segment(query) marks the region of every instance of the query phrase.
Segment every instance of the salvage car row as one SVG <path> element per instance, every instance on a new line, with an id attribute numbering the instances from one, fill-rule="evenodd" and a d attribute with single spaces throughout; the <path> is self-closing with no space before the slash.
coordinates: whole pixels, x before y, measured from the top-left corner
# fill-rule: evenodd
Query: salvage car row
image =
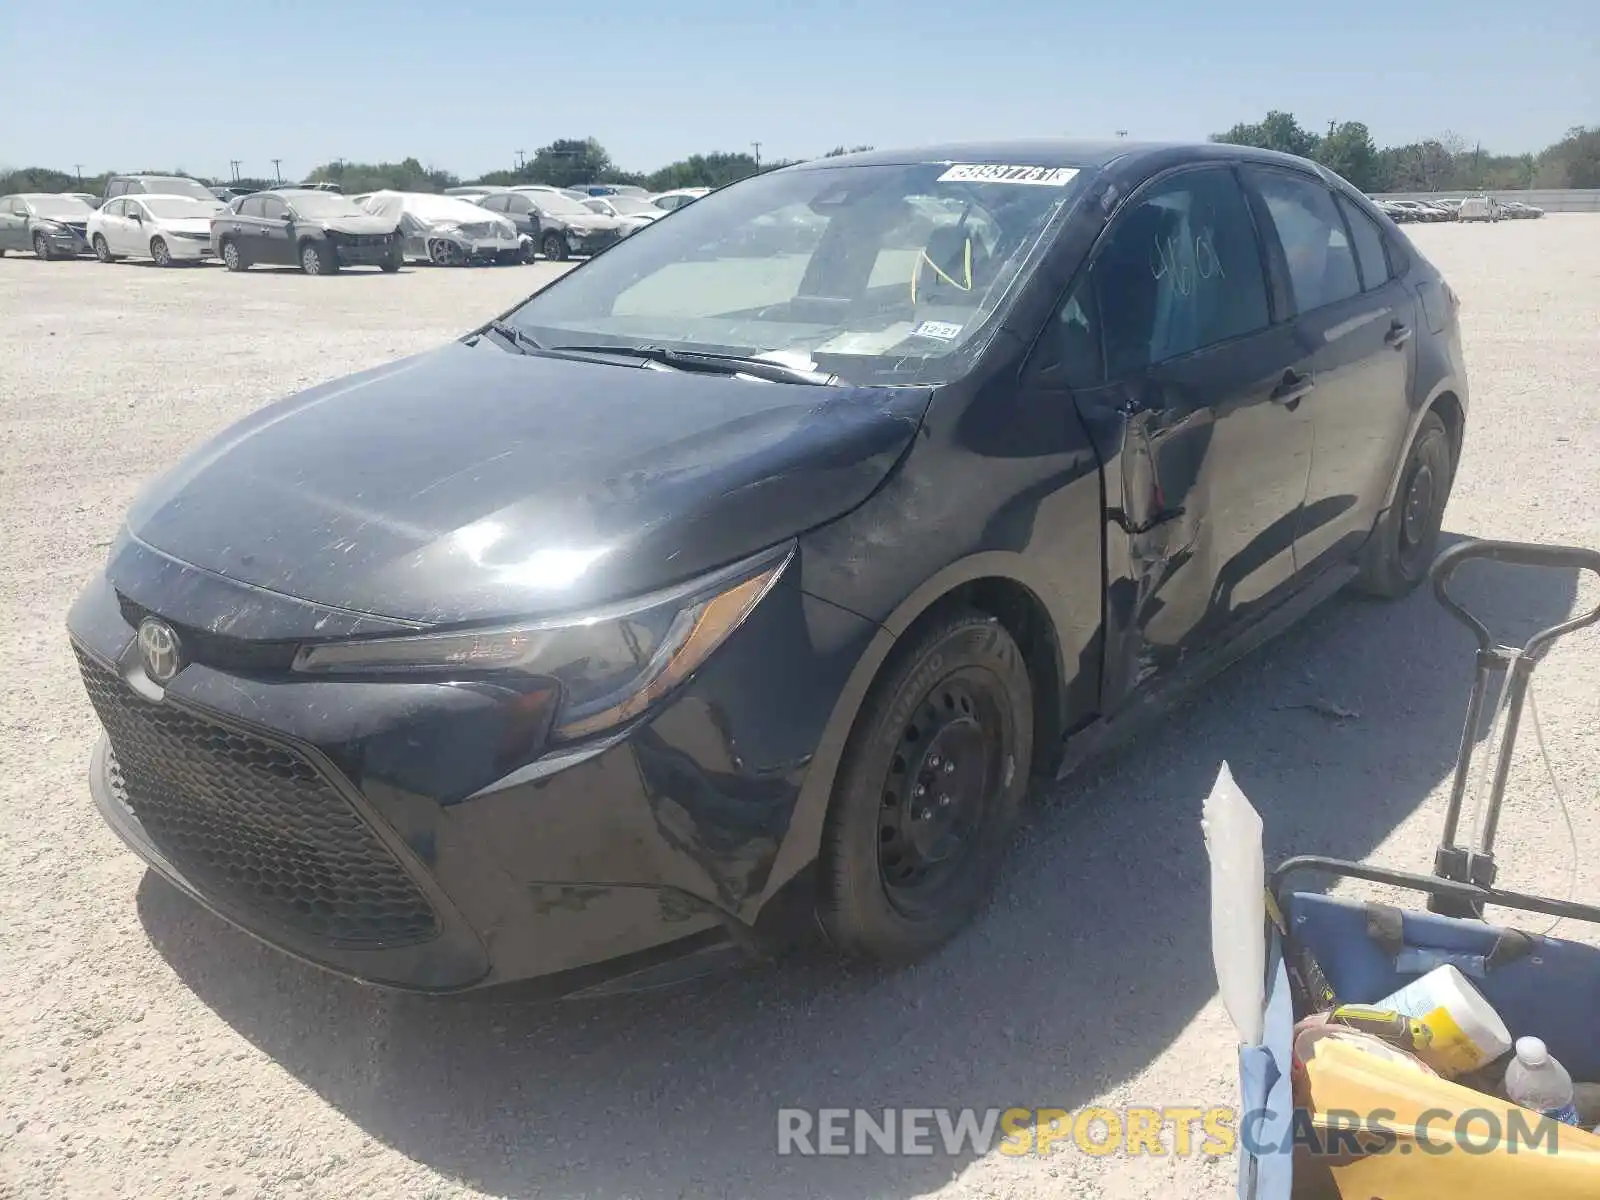
<path id="1" fill-rule="evenodd" d="M 102 200 L 85 194 L 22 193 L 0 197 L 0 251 L 30 252 L 41 259 L 71 258 L 91 253 L 104 262 L 145 257 L 164 267 L 217 257 L 233 272 L 259 264 L 299 266 L 307 275 L 331 274 L 345 267 L 370 266 L 393 273 L 409 259 L 444 265 L 530 262 L 540 255 L 557 260 L 594 254 L 672 210 L 624 193 L 599 196 L 535 185 L 505 188 L 457 189 L 461 195 L 381 191 L 350 197 L 320 187 L 290 187 L 231 196 L 226 202 L 196 180 L 181 177 L 113 176 Z M 697 198 L 686 191 L 661 197 L 684 203 Z"/>
<path id="2" fill-rule="evenodd" d="M 1504 200 L 1481 194 L 1461 198 L 1445 198 L 1433 201 L 1380 199 L 1373 202 L 1396 223 L 1428 223 L 1454 221 L 1470 222 L 1477 221 L 1497 222 L 1502 219 L 1532 219 L 1544 216 L 1544 209 L 1518 201 Z"/>

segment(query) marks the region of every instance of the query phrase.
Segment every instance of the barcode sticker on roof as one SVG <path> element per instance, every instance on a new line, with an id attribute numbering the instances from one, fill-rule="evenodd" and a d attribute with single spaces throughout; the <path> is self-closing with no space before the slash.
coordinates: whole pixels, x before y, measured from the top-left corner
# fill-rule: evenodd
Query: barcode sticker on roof
<path id="1" fill-rule="evenodd" d="M 937 182 L 998 183 L 1059 187 L 1067 185 L 1078 173 L 1078 168 L 995 164 L 953 164 L 937 178 Z"/>

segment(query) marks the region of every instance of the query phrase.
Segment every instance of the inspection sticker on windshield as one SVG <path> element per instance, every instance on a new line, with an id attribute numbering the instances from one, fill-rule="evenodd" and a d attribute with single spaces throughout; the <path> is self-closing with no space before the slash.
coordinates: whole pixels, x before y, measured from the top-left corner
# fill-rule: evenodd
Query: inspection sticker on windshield
<path id="1" fill-rule="evenodd" d="M 998 183 L 1059 187 L 1067 185 L 1078 173 L 1078 168 L 991 164 L 954 164 L 938 177 L 937 182 Z"/>
<path id="2" fill-rule="evenodd" d="M 918 336 L 946 340 L 951 340 L 959 336 L 963 328 L 962 324 L 932 320 L 923 322 L 912 330 L 912 336 Z"/>

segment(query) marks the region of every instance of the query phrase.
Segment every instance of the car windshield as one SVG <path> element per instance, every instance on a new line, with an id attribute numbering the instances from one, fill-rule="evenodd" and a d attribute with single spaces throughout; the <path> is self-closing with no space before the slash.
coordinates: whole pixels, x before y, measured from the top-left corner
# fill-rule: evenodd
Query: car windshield
<path id="1" fill-rule="evenodd" d="M 210 197 L 205 201 L 184 196 L 149 197 L 142 202 L 154 217 L 176 219 L 206 219 L 224 207 L 215 197 Z"/>
<path id="2" fill-rule="evenodd" d="M 194 180 L 181 177 L 147 177 L 140 181 L 145 192 L 189 197 L 205 201 L 214 201 L 216 198 L 207 187 Z"/>
<path id="3" fill-rule="evenodd" d="M 28 201 L 34 214 L 40 217 L 50 219 L 70 219 L 87 218 L 93 210 L 81 200 L 67 195 L 32 196 Z"/>
<path id="4" fill-rule="evenodd" d="M 659 207 L 647 201 L 631 195 L 613 195 L 605 198 L 614 210 L 623 215 L 643 214 L 648 215 L 659 215 L 660 211 Z"/>
<path id="5" fill-rule="evenodd" d="M 542 213 L 561 216 L 584 216 L 593 215 L 592 211 L 582 203 L 557 192 L 530 191 L 524 192 Z"/>
<path id="6" fill-rule="evenodd" d="M 345 196 L 335 193 L 319 191 L 306 191 L 286 198 L 297 215 L 316 218 L 360 216 L 367 215 L 365 211 Z"/>
<path id="7" fill-rule="evenodd" d="M 1047 230 L 1078 200 L 1085 178 L 1072 168 L 998 167 L 942 163 L 801 168 L 756 176 L 700 200 L 641 238 L 624 240 L 577 271 L 547 287 L 509 315 L 512 323 L 545 347 L 579 344 L 687 349 L 808 361 L 848 382 L 900 384 L 942 382 L 959 372 L 963 355 L 1018 279 L 1032 267 Z"/>

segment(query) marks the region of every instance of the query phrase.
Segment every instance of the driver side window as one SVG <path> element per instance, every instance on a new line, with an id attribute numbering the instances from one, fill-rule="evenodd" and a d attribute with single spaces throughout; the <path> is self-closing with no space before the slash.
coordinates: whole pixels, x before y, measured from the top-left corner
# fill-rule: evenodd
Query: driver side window
<path id="1" fill-rule="evenodd" d="M 261 215 L 270 220 L 281 220 L 289 214 L 289 209 L 283 201 L 271 197 L 261 200 Z"/>
<path id="2" fill-rule="evenodd" d="M 1270 322 L 1267 287 L 1253 220 L 1235 176 L 1226 166 L 1184 172 L 1154 185 L 1124 208 L 1094 254 L 1092 262 L 1059 311 L 1053 330 L 1059 362 L 1069 385 L 1083 387 L 1130 378 L 1152 366 L 1266 328 Z"/>

